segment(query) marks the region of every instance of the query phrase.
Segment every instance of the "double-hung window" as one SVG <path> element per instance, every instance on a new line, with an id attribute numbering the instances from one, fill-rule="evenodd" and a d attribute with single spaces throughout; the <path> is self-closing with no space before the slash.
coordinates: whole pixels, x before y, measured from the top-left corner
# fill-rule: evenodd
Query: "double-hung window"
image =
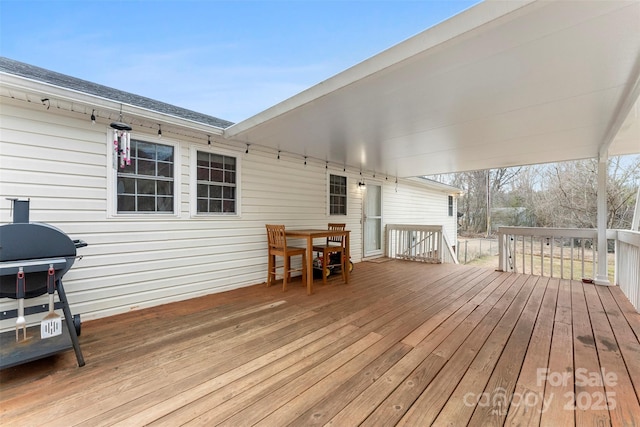
<path id="1" fill-rule="evenodd" d="M 237 186 L 238 170 L 237 157 L 210 152 L 197 151 L 196 158 L 197 193 L 196 196 L 197 214 L 221 214 L 234 215 L 238 213 L 238 208 L 237 204 L 238 198 Z"/>
<path id="2" fill-rule="evenodd" d="M 329 178 L 329 215 L 347 215 L 347 179 L 345 176 L 335 175 L 331 174 Z"/>
<path id="3" fill-rule="evenodd" d="M 454 216 L 454 197 L 450 195 L 448 197 L 448 216 Z"/>
<path id="4" fill-rule="evenodd" d="M 117 178 L 117 213 L 138 213 L 143 212 L 170 213 L 174 212 L 174 187 L 175 183 L 174 172 L 175 155 L 173 146 L 153 143 L 131 139 L 131 151 L 130 164 L 118 167 Z"/>

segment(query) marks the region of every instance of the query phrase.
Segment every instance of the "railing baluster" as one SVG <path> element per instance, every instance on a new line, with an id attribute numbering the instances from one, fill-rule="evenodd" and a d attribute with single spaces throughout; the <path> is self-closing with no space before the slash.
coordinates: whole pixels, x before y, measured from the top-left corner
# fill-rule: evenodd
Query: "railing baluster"
<path id="1" fill-rule="evenodd" d="M 541 257 L 541 276 L 544 276 L 544 243 L 542 237 L 540 241 Z"/>
<path id="2" fill-rule="evenodd" d="M 564 254 L 563 256 L 564 248 L 564 237 L 561 237 L 560 240 L 560 272 L 561 272 L 560 276 L 563 280 L 564 278 Z"/>
<path id="3" fill-rule="evenodd" d="M 522 274 L 527 274 L 527 261 L 526 252 L 524 246 L 524 236 L 522 236 Z"/>
<path id="4" fill-rule="evenodd" d="M 570 259 L 571 257 L 570 264 L 570 270 L 571 280 L 574 280 L 574 238 L 571 238 L 570 251 Z"/>
<path id="5" fill-rule="evenodd" d="M 585 278 L 585 259 L 584 255 L 585 245 L 585 239 L 581 239 L 581 278 Z"/>

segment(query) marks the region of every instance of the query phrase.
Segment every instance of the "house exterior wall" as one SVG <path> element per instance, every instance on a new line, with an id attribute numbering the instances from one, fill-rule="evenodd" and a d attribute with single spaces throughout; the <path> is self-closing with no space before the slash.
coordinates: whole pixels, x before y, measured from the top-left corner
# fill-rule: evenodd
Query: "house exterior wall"
<path id="1" fill-rule="evenodd" d="M 400 182 L 396 189 L 395 184 L 384 185 L 383 198 L 385 206 L 384 219 L 384 224 L 443 225 L 448 239 L 453 246 L 457 245 L 457 197 L 453 196 L 453 216 L 448 216 L 448 198 L 452 193 L 441 191 L 425 191 L 423 186 L 411 181 Z"/>
<path id="2" fill-rule="evenodd" d="M 265 282 L 267 265 L 265 223 L 282 223 L 288 227 L 325 228 L 328 222 L 345 222 L 351 233 L 351 256 L 356 263 L 362 259 L 362 194 L 357 185 L 359 173 L 319 163 L 282 155 L 280 159 L 273 153 L 252 149 L 246 155 L 244 146 L 231 144 L 221 147 L 214 143 L 210 148 L 201 140 L 179 137 L 165 131 L 162 140 L 158 140 L 155 129 L 142 130 L 134 128 L 131 137 L 152 142 L 176 144 L 179 211 L 175 214 L 117 215 L 113 214 L 115 172 L 111 169 L 109 125 L 103 122 L 92 125 L 90 120 L 76 114 L 3 98 L 0 125 L 0 223 L 11 222 L 10 198 L 30 198 L 30 218 L 32 222 L 45 222 L 60 228 L 72 238 L 85 240 L 90 245 L 77 251 L 82 257 L 65 276 L 64 281 L 72 311 L 88 320 L 231 289 Z M 241 199 L 240 216 L 193 216 L 191 208 L 191 157 L 196 151 L 192 148 L 237 156 L 241 166 L 240 181 Z M 401 180 L 396 193 L 394 181 L 383 182 L 384 223 L 445 224 L 447 208 L 447 195 Z M 348 177 L 347 216 L 328 216 L 328 175 L 332 173 Z M 1 299 L 0 309 L 15 309 L 15 301 Z M 14 328 L 15 320 L 8 319 L 0 324 L 0 329 Z M 43 315 L 33 315 L 26 320 L 31 323 L 39 322 Z M 46 302 L 46 297 L 29 301 L 28 305 Z"/>

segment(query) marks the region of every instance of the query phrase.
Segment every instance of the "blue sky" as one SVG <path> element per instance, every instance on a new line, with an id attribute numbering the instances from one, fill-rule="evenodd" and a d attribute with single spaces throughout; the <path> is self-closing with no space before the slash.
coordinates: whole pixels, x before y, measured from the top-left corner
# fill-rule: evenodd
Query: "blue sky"
<path id="1" fill-rule="evenodd" d="M 451 0 L 447 1 L 406 1 L 402 0 L 372 1 L 311 0 L 283 1 L 214 1 L 198 0 L 174 1 L 164 0 L 114 1 L 0 0 L 0 55 L 13 59 L 236 122 L 243 120 L 392 46 L 472 6 L 476 1 Z"/>

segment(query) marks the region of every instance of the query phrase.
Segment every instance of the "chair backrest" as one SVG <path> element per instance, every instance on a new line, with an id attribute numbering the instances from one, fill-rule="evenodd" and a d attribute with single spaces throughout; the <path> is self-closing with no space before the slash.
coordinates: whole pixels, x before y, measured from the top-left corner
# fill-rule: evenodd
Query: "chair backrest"
<path id="1" fill-rule="evenodd" d="M 285 225 L 276 225 L 266 224 L 267 235 L 268 241 L 268 247 L 271 248 L 282 249 L 286 248 L 286 244 Z"/>
<path id="2" fill-rule="evenodd" d="M 328 226 L 328 230 L 333 231 L 344 231 L 346 227 L 346 224 L 342 223 L 329 223 Z M 330 243 L 339 243 L 341 244 L 343 240 L 343 236 L 331 236 L 327 238 L 327 245 Z"/>

